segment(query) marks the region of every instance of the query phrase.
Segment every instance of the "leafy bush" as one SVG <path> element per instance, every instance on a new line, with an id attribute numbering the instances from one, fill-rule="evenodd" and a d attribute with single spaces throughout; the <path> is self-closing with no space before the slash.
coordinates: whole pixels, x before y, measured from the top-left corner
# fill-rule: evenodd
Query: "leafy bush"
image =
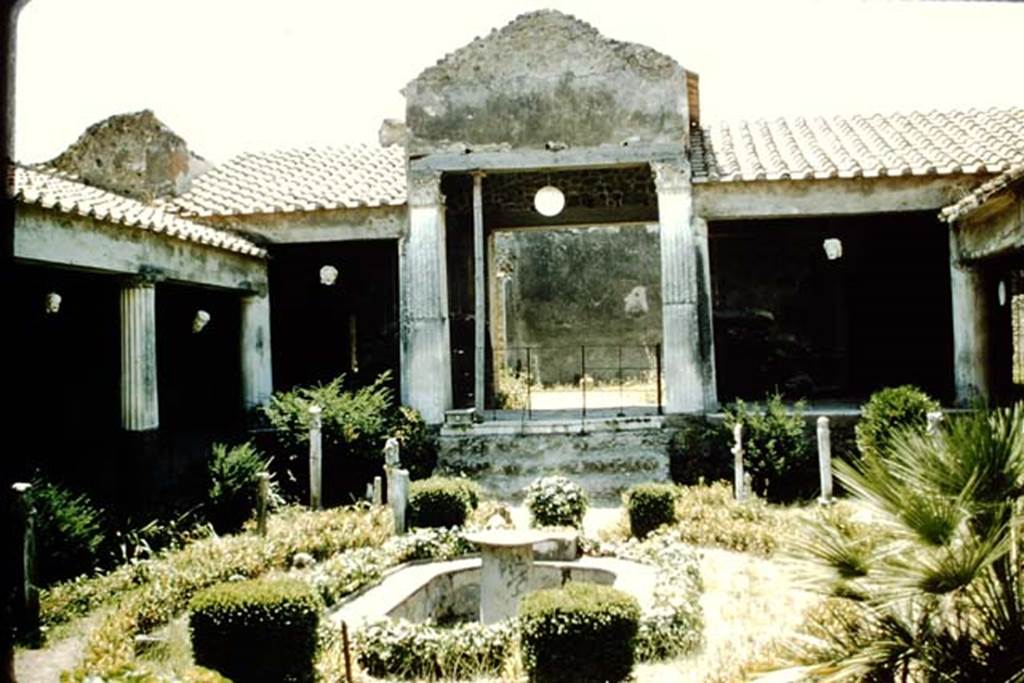
<path id="1" fill-rule="evenodd" d="M 814 465 L 815 457 L 802 415 L 805 403 L 797 402 L 790 413 L 783 403 L 779 394 L 767 398 L 763 411 L 752 411 L 741 399 L 726 408 L 726 427 L 731 431 L 736 422 L 743 424 L 744 466 L 751 476 L 754 492 L 770 501 L 788 502 L 812 496 L 817 489 L 817 470 Z"/>
<path id="2" fill-rule="evenodd" d="M 675 487 L 667 484 L 650 483 L 636 485 L 627 490 L 624 496 L 632 536 L 642 539 L 646 538 L 650 533 L 663 525 L 672 525 L 675 521 L 675 501 L 677 493 Z"/>
<path id="3" fill-rule="evenodd" d="M 93 572 L 98 566 L 98 559 L 107 541 L 104 514 L 99 508 L 95 507 L 85 494 L 77 494 L 60 485 L 38 478 L 32 484 L 28 498 L 35 511 L 36 565 L 37 579 L 40 585 L 47 586 L 59 581 Z"/>
<path id="4" fill-rule="evenodd" d="M 732 476 L 731 436 L 724 426 L 702 418 L 687 421 L 675 431 L 668 445 L 670 474 L 673 481 L 680 485 L 708 484 L 723 480 L 730 480 Z"/>
<path id="5" fill-rule="evenodd" d="M 589 503 L 586 493 L 578 484 L 562 476 L 549 476 L 535 479 L 526 490 L 525 504 L 531 513 L 531 526 L 568 526 L 580 528 Z"/>
<path id="6" fill-rule="evenodd" d="M 432 478 L 414 482 L 410 486 L 410 494 L 408 503 L 407 516 L 410 527 L 455 527 L 464 525 L 468 516 L 479 503 L 479 486 L 467 479 L 439 477 Z"/>
<path id="7" fill-rule="evenodd" d="M 515 639 L 515 628 L 510 621 L 487 625 L 478 623 L 459 624 L 451 628 L 440 628 L 428 623 L 415 624 L 404 620 L 374 623 L 357 632 L 355 639 L 357 658 L 361 667 L 372 676 L 387 679 L 465 680 L 483 675 L 500 673 Z"/>
<path id="8" fill-rule="evenodd" d="M 1024 489 L 1024 401 L 1011 408 L 954 417 L 934 437 L 915 431 L 898 431 L 880 457 L 868 457 L 853 463 L 838 462 L 835 472 L 859 506 L 880 522 L 876 533 L 868 535 L 843 520 L 826 520 L 810 525 L 797 549 L 804 555 L 806 577 L 817 592 L 838 597 L 819 618 L 826 622 L 794 645 L 793 659 L 805 679 L 901 681 L 1018 681 L 1024 668 L 1024 585 L 1021 581 L 1019 507 Z"/>
<path id="9" fill-rule="evenodd" d="M 538 591 L 523 597 L 520 608 L 521 643 L 524 665 L 532 680 L 543 683 L 566 681 L 599 683 L 624 680 L 630 675 L 634 661 L 634 643 L 638 630 L 641 613 L 636 598 L 611 587 L 584 583 L 569 583 L 564 588 Z"/>
<path id="10" fill-rule="evenodd" d="M 276 392 L 263 410 L 272 428 L 277 430 L 281 445 L 292 454 L 306 452 L 311 421 L 309 409 L 314 404 L 321 407 L 323 450 L 323 483 L 325 504 L 337 504 L 361 498 L 368 482 L 381 473 L 383 462 L 382 450 L 387 438 L 393 436 L 401 442 L 401 461 L 410 471 L 410 477 L 416 479 L 428 475 L 436 463 L 436 443 L 417 412 L 411 408 L 394 406 L 393 393 L 389 387 L 390 373 L 384 372 L 371 385 L 346 391 L 344 374 L 326 384 L 298 388 L 285 392 Z M 304 464 L 289 474 L 302 486 L 308 486 L 308 469 L 305 457 L 297 456 L 295 460 Z"/>
<path id="11" fill-rule="evenodd" d="M 189 606 L 189 621 L 195 661 L 200 665 L 215 669 L 238 683 L 249 681 L 285 681 L 304 682 L 314 680 L 314 660 L 317 649 L 317 631 L 322 605 L 317 595 L 305 583 L 286 579 L 257 579 L 249 581 L 227 582 L 207 588 L 193 597 Z"/>
<path id="12" fill-rule="evenodd" d="M 913 385 L 904 385 L 899 387 L 886 388 L 872 394 L 867 403 L 861 408 L 861 418 L 855 429 L 858 448 L 863 456 L 885 456 L 894 438 L 903 430 L 924 431 L 927 426 L 927 413 L 941 409 L 939 403 Z"/>
<path id="13" fill-rule="evenodd" d="M 320 560 L 350 548 L 381 545 L 392 533 L 390 511 L 383 508 L 354 507 L 319 512 L 291 509 L 282 510 L 269 518 L 267 538 L 251 535 L 221 536 L 196 541 L 179 550 L 121 567 L 107 575 L 57 586 L 41 595 L 43 623 L 56 624 L 115 601 L 117 605 L 105 615 L 87 640 L 80 673 L 102 675 L 131 664 L 134 658 L 132 640 L 135 634 L 149 632 L 167 622 L 186 608 L 190 599 L 197 591 L 236 576 L 257 577 L 272 569 L 288 567 L 295 553 L 307 553 Z"/>
<path id="14" fill-rule="evenodd" d="M 260 474 L 267 472 L 268 462 L 249 442 L 230 448 L 223 444 L 213 444 L 212 457 L 208 466 L 210 481 L 207 505 L 207 517 L 218 533 L 231 533 L 240 529 L 245 521 L 252 517 L 257 505 Z"/>
<path id="15" fill-rule="evenodd" d="M 787 522 L 784 511 L 765 504 L 764 500 L 754 499 L 740 503 L 735 500 L 730 485 L 720 482 L 710 486 L 683 487 L 679 490 L 676 504 L 677 532 L 681 540 L 692 545 L 714 547 L 766 556 L 772 555 L 777 547 L 779 538 Z"/>

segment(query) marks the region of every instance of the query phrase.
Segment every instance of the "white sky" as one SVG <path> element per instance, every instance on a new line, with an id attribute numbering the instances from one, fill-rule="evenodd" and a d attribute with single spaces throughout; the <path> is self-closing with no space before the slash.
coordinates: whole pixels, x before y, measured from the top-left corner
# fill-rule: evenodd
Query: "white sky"
<path id="1" fill-rule="evenodd" d="M 399 90 L 427 65 L 525 11 L 549 6 L 576 15 L 612 38 L 651 45 L 700 74 L 703 120 L 800 113 L 806 114 L 1024 105 L 1024 3 L 802 1 L 724 2 L 688 0 L 375 0 L 31 0 L 22 13 L 18 32 L 16 158 L 27 163 L 55 157 L 90 124 L 112 114 L 148 108 L 186 140 L 193 151 L 217 163 L 245 151 L 375 140 L 382 118 L 403 118 L 404 105 Z"/>

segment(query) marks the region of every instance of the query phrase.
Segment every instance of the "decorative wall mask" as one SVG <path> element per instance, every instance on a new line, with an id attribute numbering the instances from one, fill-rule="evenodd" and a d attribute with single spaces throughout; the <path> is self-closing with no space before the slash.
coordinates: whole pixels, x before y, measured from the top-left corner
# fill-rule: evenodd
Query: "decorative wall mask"
<path id="1" fill-rule="evenodd" d="M 837 238 L 829 238 L 824 240 L 823 247 L 828 260 L 836 260 L 842 257 L 843 253 L 843 248 L 841 240 Z"/>
<path id="2" fill-rule="evenodd" d="M 624 310 L 627 315 L 633 317 L 638 317 L 646 314 L 650 311 L 647 299 L 647 289 L 643 286 L 635 286 L 624 298 Z"/>
<path id="3" fill-rule="evenodd" d="M 325 265 L 320 269 L 319 274 L 321 284 L 325 286 L 330 286 L 334 285 L 338 277 L 339 273 L 338 269 L 336 267 L 329 265 Z"/>
<path id="4" fill-rule="evenodd" d="M 553 186 L 549 185 L 543 187 L 537 191 L 534 200 L 535 209 L 541 214 L 548 217 L 552 217 L 558 215 L 564 209 L 565 203 L 565 197 L 561 190 Z"/>
<path id="5" fill-rule="evenodd" d="M 56 314 L 59 312 L 62 300 L 62 296 L 55 292 L 51 292 L 46 295 L 45 302 L 45 312 L 48 314 Z"/>
<path id="6" fill-rule="evenodd" d="M 202 331 L 209 322 L 211 318 L 210 314 L 207 311 L 200 309 L 196 313 L 192 323 L 192 329 L 193 333 L 198 333 Z"/>

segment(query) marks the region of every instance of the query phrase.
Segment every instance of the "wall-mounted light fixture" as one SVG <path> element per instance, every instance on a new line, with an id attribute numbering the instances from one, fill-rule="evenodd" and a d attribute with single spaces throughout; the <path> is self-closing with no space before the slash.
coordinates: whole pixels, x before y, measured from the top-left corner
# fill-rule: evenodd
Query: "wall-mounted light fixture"
<path id="1" fill-rule="evenodd" d="M 565 203 L 565 197 L 562 191 L 550 184 L 539 189 L 535 195 L 534 200 L 535 209 L 542 215 L 549 217 L 557 216 L 564 209 Z"/>
<path id="2" fill-rule="evenodd" d="M 842 257 L 843 253 L 843 246 L 841 240 L 837 238 L 826 238 L 823 243 L 823 248 L 828 259 L 829 260 L 836 260 Z"/>
<path id="3" fill-rule="evenodd" d="M 48 314 L 56 314 L 59 312 L 62 300 L 61 295 L 55 292 L 49 292 L 45 298 L 45 312 Z"/>
<path id="4" fill-rule="evenodd" d="M 209 322 L 211 318 L 210 314 L 206 311 L 201 309 L 196 311 L 196 313 L 192 323 L 192 329 L 193 333 L 198 333 L 202 331 Z"/>
<path id="5" fill-rule="evenodd" d="M 330 286 L 334 285 L 338 277 L 339 273 L 338 269 L 336 267 L 329 265 L 324 265 L 319 271 L 319 276 L 321 284 L 325 286 Z"/>

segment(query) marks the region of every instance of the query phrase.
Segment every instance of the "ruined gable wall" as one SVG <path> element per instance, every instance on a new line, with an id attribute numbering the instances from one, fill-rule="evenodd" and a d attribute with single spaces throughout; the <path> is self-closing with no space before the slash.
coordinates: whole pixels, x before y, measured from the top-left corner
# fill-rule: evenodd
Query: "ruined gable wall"
<path id="1" fill-rule="evenodd" d="M 409 152 L 414 155 L 442 151 L 476 151 L 543 147 L 551 142 L 572 147 L 650 143 L 685 144 L 688 122 L 686 72 L 676 61 L 645 46 L 609 40 L 589 25 L 556 11 L 532 12 L 451 54 L 410 83 L 404 91 L 407 101 L 406 119 L 411 133 Z"/>

